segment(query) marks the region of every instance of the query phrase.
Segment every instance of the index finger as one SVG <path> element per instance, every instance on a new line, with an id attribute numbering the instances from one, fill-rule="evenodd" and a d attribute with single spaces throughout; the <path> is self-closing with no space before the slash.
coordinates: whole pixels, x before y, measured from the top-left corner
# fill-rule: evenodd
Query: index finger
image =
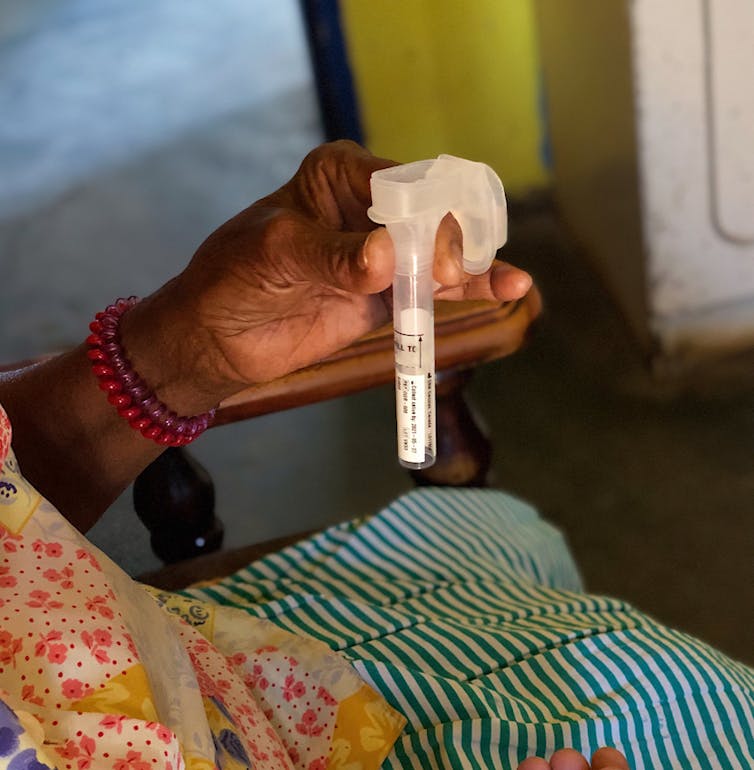
<path id="1" fill-rule="evenodd" d="M 290 195 L 295 208 L 312 216 L 326 226 L 337 230 L 364 231 L 373 229 L 377 225 L 367 217 L 367 210 L 371 202 L 370 178 L 374 171 L 396 165 L 393 161 L 375 156 L 356 143 L 346 139 L 322 145 L 309 153 L 294 176 L 281 191 Z"/>
<path id="2" fill-rule="evenodd" d="M 466 275 L 464 281 L 459 285 L 441 288 L 435 295 L 437 299 L 450 300 L 483 300 L 503 302 L 520 299 L 526 295 L 533 283 L 532 278 L 527 272 L 505 262 L 495 260 L 491 268 L 484 274 L 472 276 Z"/>

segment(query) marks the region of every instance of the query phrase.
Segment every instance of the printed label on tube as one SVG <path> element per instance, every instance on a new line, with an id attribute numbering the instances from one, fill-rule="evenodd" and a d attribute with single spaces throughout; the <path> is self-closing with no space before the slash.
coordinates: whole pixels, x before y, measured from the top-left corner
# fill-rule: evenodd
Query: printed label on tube
<path id="1" fill-rule="evenodd" d="M 435 435 L 434 412 L 435 403 L 434 386 L 434 379 L 432 371 L 427 373 L 426 402 L 426 448 L 433 457 L 435 453 Z"/>
<path id="2" fill-rule="evenodd" d="M 406 462 L 417 463 L 425 462 L 426 429 L 426 375 L 407 375 L 396 373 L 398 452 L 400 459 Z"/>
<path id="3" fill-rule="evenodd" d="M 420 308 L 411 307 L 401 311 L 399 323 L 394 332 L 394 342 L 395 360 L 397 365 L 422 369 L 433 368 L 434 364 L 433 338 L 431 333 L 433 329 L 433 319 L 429 312 Z"/>

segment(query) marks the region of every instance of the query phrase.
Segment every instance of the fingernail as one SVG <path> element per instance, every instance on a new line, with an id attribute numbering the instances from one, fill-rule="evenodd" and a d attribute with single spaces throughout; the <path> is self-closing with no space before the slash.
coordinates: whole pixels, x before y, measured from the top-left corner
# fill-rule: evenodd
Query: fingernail
<path id="1" fill-rule="evenodd" d="M 463 254 L 461 243 L 451 239 L 449 245 L 450 257 L 447 261 L 445 268 L 449 274 L 447 277 L 451 279 L 447 285 L 456 285 L 462 282 L 464 277 Z"/>
<path id="2" fill-rule="evenodd" d="M 462 281 L 464 272 L 463 263 L 463 250 L 462 243 L 454 240 L 451 244 L 452 253 L 459 273 L 459 277 Z"/>
<path id="3" fill-rule="evenodd" d="M 527 292 L 531 287 L 533 283 L 533 279 L 532 276 L 524 271 L 520 271 L 520 275 L 517 277 L 516 284 L 518 291 Z"/>
<path id="4" fill-rule="evenodd" d="M 370 241 L 373 236 L 375 231 L 371 231 L 368 235 L 363 244 L 359 254 L 357 262 L 360 269 L 364 271 L 368 270 L 369 260 L 367 253 Z"/>

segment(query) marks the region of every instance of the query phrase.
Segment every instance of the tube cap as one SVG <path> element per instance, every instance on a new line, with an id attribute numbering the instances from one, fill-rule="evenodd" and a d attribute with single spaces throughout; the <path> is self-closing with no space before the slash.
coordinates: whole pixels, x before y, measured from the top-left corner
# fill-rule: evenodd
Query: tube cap
<path id="1" fill-rule="evenodd" d="M 372 205 L 367 213 L 374 222 L 387 225 L 431 217 L 438 222 L 448 212 L 453 213 L 463 232 L 464 269 L 471 274 L 482 274 L 488 269 L 497 251 L 507 240 L 507 209 L 503 185 L 496 173 L 488 165 L 448 155 L 441 155 L 435 159 L 418 161 L 373 172 L 371 179 Z"/>

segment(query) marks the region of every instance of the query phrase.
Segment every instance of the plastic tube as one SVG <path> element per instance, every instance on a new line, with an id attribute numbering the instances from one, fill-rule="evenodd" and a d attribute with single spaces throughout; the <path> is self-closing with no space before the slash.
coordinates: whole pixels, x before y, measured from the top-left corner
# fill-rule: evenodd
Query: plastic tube
<path id="1" fill-rule="evenodd" d="M 438 159 L 420 161 L 375 172 L 371 178 L 372 204 L 368 214 L 373 221 L 385 224 L 392 240 L 396 257 L 393 287 L 393 309 L 396 385 L 396 411 L 398 458 L 401 465 L 413 469 L 427 468 L 436 461 L 436 449 L 433 266 L 437 229 L 443 217 L 450 211 L 462 227 L 464 242 L 464 267 L 467 272 L 480 274 L 487 270 L 497 250 L 505 241 L 505 200 L 502 185 L 492 170 L 483 164 L 441 155 Z"/>
<path id="2" fill-rule="evenodd" d="M 436 456 L 434 326 L 434 313 L 432 265 L 435 230 L 425 222 L 413 224 L 394 224 L 389 228 L 396 252 L 396 270 L 393 283 L 393 313 L 396 380 L 396 413 L 399 462 L 406 468 L 419 469 L 433 465 Z"/>

